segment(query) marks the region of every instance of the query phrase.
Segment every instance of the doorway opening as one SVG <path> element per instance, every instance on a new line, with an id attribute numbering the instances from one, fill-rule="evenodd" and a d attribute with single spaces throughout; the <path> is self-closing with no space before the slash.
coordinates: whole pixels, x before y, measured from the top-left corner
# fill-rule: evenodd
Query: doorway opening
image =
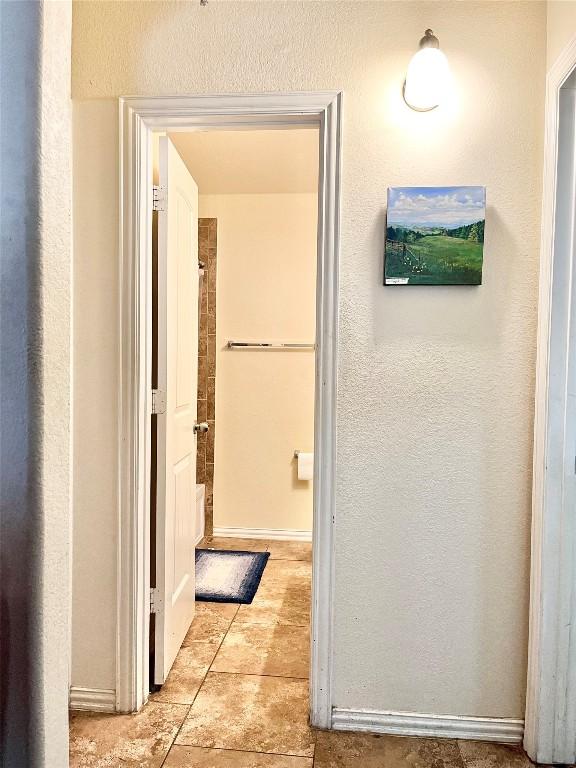
<path id="1" fill-rule="evenodd" d="M 267 698 L 284 701 L 287 710 L 301 710 L 300 722 L 307 724 L 308 701 L 313 485 L 316 291 L 319 130 L 313 125 L 297 128 L 154 133 L 154 209 L 152 224 L 152 390 L 155 401 L 151 418 L 150 579 L 152 595 L 149 638 L 151 699 L 192 705 L 209 718 L 211 689 L 229 686 L 227 716 L 233 717 L 240 687 L 268 689 Z M 229 746 L 231 728 L 214 715 L 215 742 Z M 292 749 L 306 749 L 307 729 L 299 736 L 292 722 Z M 250 591 L 242 593 L 254 566 L 259 572 Z M 194 547 L 198 561 L 195 586 Z"/>
<path id="2" fill-rule="evenodd" d="M 239 366 L 257 355 L 258 365 L 269 364 L 275 355 L 287 362 L 314 358 L 314 415 L 313 446 L 290 443 L 288 466 L 292 482 L 297 466 L 295 452 L 314 453 L 312 490 L 313 506 L 309 722 L 318 727 L 332 726 L 331 674 L 335 432 L 335 411 L 339 219 L 340 95 L 336 93 L 121 99 L 122 278 L 121 403 L 121 510 L 118 588 L 119 596 L 117 675 L 117 711 L 136 712 L 148 699 L 152 674 L 149 619 L 151 601 L 155 611 L 154 670 L 158 665 L 158 604 L 174 614 L 178 632 L 165 634 L 164 671 L 168 675 L 170 654 L 179 646 L 179 636 L 186 635 L 178 601 L 185 591 L 190 602 L 190 578 L 182 578 L 166 603 L 166 592 L 159 591 L 158 571 L 151 573 L 152 534 L 155 530 L 155 565 L 158 569 L 159 526 L 166 522 L 156 504 L 156 520 L 151 520 L 151 489 L 154 480 L 156 500 L 162 498 L 158 491 L 161 481 L 160 420 L 156 424 L 156 480 L 151 470 L 153 457 L 151 413 L 167 406 L 160 384 L 161 355 L 154 364 L 152 297 L 155 289 L 162 307 L 160 284 L 152 281 L 154 133 L 164 134 L 167 142 L 177 134 L 229 133 L 262 131 L 267 133 L 301 131 L 317 134 L 317 165 L 315 338 L 286 336 L 278 330 L 265 338 L 225 338 L 225 342 L 267 341 L 305 343 L 306 350 L 249 350 L 241 344 L 216 350 L 216 355 Z M 225 507 L 219 508 L 218 462 L 218 439 L 223 443 L 221 422 L 227 410 L 222 406 L 222 419 L 205 419 L 216 422 L 214 519 L 217 533 L 230 542 L 238 536 L 237 528 L 257 542 L 268 541 L 256 537 L 255 529 L 266 530 L 257 518 L 245 526 L 225 519 Z M 172 445 L 187 451 L 185 463 L 198 458 L 197 446 L 190 450 L 189 435 L 201 431 L 197 399 L 181 420 L 184 426 Z M 191 546 L 164 552 L 173 572 L 192 574 Z M 179 491 L 186 507 L 195 506 L 194 484 L 188 479 Z M 202 310 L 193 300 L 187 307 L 183 323 L 201 322 Z M 176 385 L 198 379 L 198 372 L 189 368 L 176 375 Z M 194 287 L 200 278 L 197 255 L 194 270 L 185 273 L 185 282 Z M 216 230 L 217 252 L 225 253 L 226 229 Z M 183 336 L 174 333 L 165 337 L 180 347 Z M 157 365 L 157 392 L 153 394 L 153 365 Z M 163 292 L 166 306 L 173 308 L 173 295 Z M 188 204 L 173 206 L 184 216 Z M 172 456 L 181 466 L 183 458 L 174 450 Z M 290 531 L 307 531 L 302 522 Z M 277 552 L 289 543 L 277 542 Z M 207 212 L 205 219 L 220 218 Z M 269 564 L 276 560 L 271 551 Z M 202 221 L 203 228 L 214 226 Z"/>

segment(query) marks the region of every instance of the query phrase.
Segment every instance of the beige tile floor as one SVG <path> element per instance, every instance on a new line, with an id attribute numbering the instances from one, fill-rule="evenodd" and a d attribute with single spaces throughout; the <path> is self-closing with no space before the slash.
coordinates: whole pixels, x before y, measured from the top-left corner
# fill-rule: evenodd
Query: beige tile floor
<path id="1" fill-rule="evenodd" d="M 308 726 L 308 679 L 311 546 L 304 543 L 212 538 L 203 546 L 271 552 L 258 592 L 251 605 L 198 603 L 195 618 L 164 686 L 137 715 L 71 714 L 71 768 L 508 768 L 528 768 L 532 765 L 518 748 L 475 742 L 404 738 L 315 731 Z"/>

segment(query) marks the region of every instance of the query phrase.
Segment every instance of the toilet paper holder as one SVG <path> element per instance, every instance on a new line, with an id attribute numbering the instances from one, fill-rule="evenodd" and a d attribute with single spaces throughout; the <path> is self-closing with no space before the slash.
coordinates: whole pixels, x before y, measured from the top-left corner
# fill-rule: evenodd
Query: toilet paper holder
<path id="1" fill-rule="evenodd" d="M 308 452 L 297 449 L 294 452 L 294 457 L 297 467 L 297 477 L 299 481 L 311 481 L 313 478 L 313 474 L 314 456 L 313 452 Z"/>

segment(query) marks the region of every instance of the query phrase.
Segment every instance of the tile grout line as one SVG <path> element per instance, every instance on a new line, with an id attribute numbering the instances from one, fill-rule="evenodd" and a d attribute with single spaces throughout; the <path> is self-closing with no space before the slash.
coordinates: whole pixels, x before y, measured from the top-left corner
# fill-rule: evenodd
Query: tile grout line
<path id="1" fill-rule="evenodd" d="M 262 622 L 253 622 L 251 623 L 263 626 L 296 626 L 306 628 L 310 631 L 310 620 L 305 625 L 296 625 L 292 624 L 288 625 L 281 625 L 276 622 L 269 624 Z M 309 562 L 308 560 L 288 559 L 281 559 L 283 558 L 274 559 L 270 557 L 268 562 L 295 562 L 293 563 Z M 313 746 L 313 750 L 311 758 L 304 758 L 312 760 L 312 768 L 314 766 L 316 754 L 316 736 L 314 736 Z M 214 674 L 242 674 L 240 673 L 229 673 L 213 671 Z M 239 614 L 239 610 L 238 608 L 232 623 L 235 622 Z M 286 679 L 300 679 L 309 680 L 309 676 L 306 678 L 283 678 Z M 279 677 L 277 676 L 255 675 L 253 676 L 270 677 Z M 270 553 L 270 545 L 268 545 L 265 551 Z M 241 625 L 245 622 L 237 622 L 237 625 Z M 259 753 L 262 754 L 276 754 L 274 753 Z"/>
<path id="2" fill-rule="evenodd" d="M 460 744 L 460 739 L 455 739 L 458 754 L 460 758 L 461 764 L 460 768 L 468 768 L 469 764 L 462 751 Z"/>
<path id="3" fill-rule="evenodd" d="M 284 680 L 301 680 L 308 681 L 310 677 L 302 677 L 291 675 L 275 675 L 258 673 L 236 672 L 231 671 L 215 670 L 211 669 L 209 670 L 212 674 L 229 675 L 237 675 L 245 677 L 261 677 Z"/>
<path id="4" fill-rule="evenodd" d="M 186 720 L 192 707 L 191 703 L 187 708 L 186 714 L 185 715 L 169 745 L 165 756 L 160 765 L 160 768 L 163 768 L 170 754 L 172 748 L 178 735 L 179 734 L 183 724 Z M 195 701 L 198 692 L 197 692 L 194 698 Z"/>
<path id="5" fill-rule="evenodd" d="M 251 621 L 239 621 L 236 626 L 245 626 L 249 625 L 267 627 L 273 627 L 304 628 L 308 629 L 311 625 L 309 623 L 305 624 L 284 624 L 276 622 L 270 622 L 250 620 Z"/>
<path id="6" fill-rule="evenodd" d="M 168 750 L 165 757 L 159 768 L 163 768 L 173 746 L 174 746 L 182 728 L 187 719 L 204 683 L 214 661 L 235 619 L 238 612 L 238 608 L 223 636 L 221 641 L 218 645 L 210 663 L 194 696 L 192 702 L 188 707 L 188 709 L 169 746 Z"/>
<path id="7" fill-rule="evenodd" d="M 192 702 L 188 707 L 187 711 L 170 744 L 165 757 L 161 764 L 160 768 L 163 768 L 169 756 L 172 749 L 176 745 L 176 741 L 181 731 L 183 726 L 190 714 L 192 708 L 206 680 L 208 674 L 211 670 L 215 674 L 242 674 L 240 673 L 235 673 L 217 672 L 212 670 L 212 666 L 223 644 L 239 614 L 240 604 L 239 605 L 215 652 L 210 663 L 194 696 Z M 316 741 L 314 737 L 312 754 L 311 758 L 304 759 L 310 759 L 314 762 Z M 284 560 L 281 562 L 307 562 L 300 560 Z M 285 679 L 309 680 L 309 678 L 280 678 Z M 261 677 L 277 677 L 268 675 L 251 675 Z M 306 625 L 287 625 L 290 626 L 302 626 L 309 627 L 309 623 Z M 284 754 L 282 753 L 266 753 L 262 752 L 261 754 Z M 298 755 L 284 755 L 286 756 L 303 757 Z M 270 552 L 269 545 L 264 551 Z M 233 750 L 236 751 L 249 751 L 247 750 Z M 242 622 L 237 623 L 242 624 Z"/>
<path id="8" fill-rule="evenodd" d="M 311 757 L 290 754 L 288 753 L 264 752 L 256 750 L 243 750 L 241 749 L 231 750 L 224 748 L 213 748 L 229 751 L 237 751 L 258 754 L 280 755 L 290 757 L 300 757 L 307 760 L 312 760 L 312 768 L 313 768 L 315 760 L 316 736 L 314 736 L 312 753 Z M 265 675 L 254 673 L 219 672 L 211 668 L 215 660 L 216 655 L 211 663 L 209 671 L 215 674 L 241 675 L 259 677 L 269 677 L 282 679 L 305 680 L 309 681 L 309 676 L 305 678 Z M 233 624 L 237 626 L 241 626 L 248 623 L 237 621 L 241 606 L 239 605 L 232 621 L 222 641 L 222 645 Z M 303 625 L 281 625 L 276 623 L 270 624 L 259 622 L 250 622 L 262 626 L 294 626 L 306 628 L 310 629 L 310 622 Z M 269 562 L 308 562 L 304 560 L 280 559 L 273 560 L 269 558 Z M 270 552 L 270 548 L 268 545 L 265 552 Z M 194 745 L 180 745 L 183 746 L 196 746 Z M 202 747 L 204 748 L 213 749 L 210 747 Z"/>
<path id="9" fill-rule="evenodd" d="M 190 744 L 181 744 L 177 745 L 172 745 L 177 747 L 197 749 L 205 749 L 224 752 L 239 752 L 248 754 L 293 757 L 305 760 L 313 760 L 313 757 L 286 752 L 266 752 L 259 750 L 251 750 L 239 748 L 235 748 L 233 749 L 225 747 L 209 747 Z"/>

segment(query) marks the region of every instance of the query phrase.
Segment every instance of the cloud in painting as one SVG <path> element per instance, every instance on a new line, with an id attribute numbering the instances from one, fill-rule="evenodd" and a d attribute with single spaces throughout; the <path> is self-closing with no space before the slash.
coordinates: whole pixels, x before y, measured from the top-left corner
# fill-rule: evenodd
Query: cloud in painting
<path id="1" fill-rule="evenodd" d="M 415 187 L 403 188 L 397 187 L 388 189 L 387 226 L 420 227 L 432 227 L 453 228 L 473 223 L 485 218 L 485 191 L 483 187 Z"/>

